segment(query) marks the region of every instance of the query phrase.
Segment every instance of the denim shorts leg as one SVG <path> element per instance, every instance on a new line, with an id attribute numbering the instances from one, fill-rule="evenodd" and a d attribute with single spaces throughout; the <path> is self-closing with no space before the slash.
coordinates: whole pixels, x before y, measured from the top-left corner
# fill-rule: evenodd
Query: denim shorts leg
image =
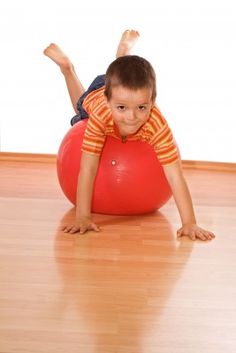
<path id="1" fill-rule="evenodd" d="M 79 99 L 77 103 L 77 106 L 78 114 L 73 117 L 70 122 L 72 126 L 81 120 L 88 118 L 88 114 L 87 113 L 84 109 L 82 105 L 84 100 L 89 93 L 100 88 L 105 85 L 105 75 L 100 75 L 96 77 L 89 87 L 86 92 L 84 92 L 82 96 Z"/>

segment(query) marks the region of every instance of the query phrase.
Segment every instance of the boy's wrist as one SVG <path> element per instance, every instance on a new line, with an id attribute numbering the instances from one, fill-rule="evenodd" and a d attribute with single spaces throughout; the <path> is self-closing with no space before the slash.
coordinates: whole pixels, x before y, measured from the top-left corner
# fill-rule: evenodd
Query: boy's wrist
<path id="1" fill-rule="evenodd" d="M 193 221 L 182 222 L 182 226 L 195 225 L 197 224 L 196 220 L 191 220 Z"/>
<path id="2" fill-rule="evenodd" d="M 189 215 L 185 217 L 183 217 L 181 218 L 182 224 L 183 226 L 188 225 L 198 224 L 197 223 L 197 221 L 195 216 L 194 213 Z"/>
<path id="3" fill-rule="evenodd" d="M 78 220 L 82 218 L 83 219 L 91 219 L 91 213 L 84 213 L 76 212 L 76 220 Z"/>

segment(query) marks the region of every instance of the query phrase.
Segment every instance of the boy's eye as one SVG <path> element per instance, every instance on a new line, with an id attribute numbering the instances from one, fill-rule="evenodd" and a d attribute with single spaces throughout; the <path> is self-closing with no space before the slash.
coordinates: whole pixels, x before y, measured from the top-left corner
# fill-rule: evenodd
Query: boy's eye
<path id="1" fill-rule="evenodd" d="M 142 111 L 146 109 L 146 108 L 147 107 L 142 105 L 137 108 Z"/>
<path id="2" fill-rule="evenodd" d="M 125 110 L 125 106 L 119 105 L 121 106 L 117 106 L 117 109 L 121 111 L 124 111 Z"/>

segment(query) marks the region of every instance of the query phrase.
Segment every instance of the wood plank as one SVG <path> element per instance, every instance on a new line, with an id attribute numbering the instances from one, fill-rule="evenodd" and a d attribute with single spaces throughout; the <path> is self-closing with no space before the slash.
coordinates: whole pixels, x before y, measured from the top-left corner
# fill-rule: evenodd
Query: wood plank
<path id="1" fill-rule="evenodd" d="M 56 154 L 47 154 L 25 153 L 4 152 L 0 152 L 0 161 L 11 161 L 43 163 L 56 163 Z M 182 164 L 184 169 L 195 169 L 206 170 L 219 171 L 236 172 L 236 163 L 216 162 L 204 161 L 182 160 Z"/>
<path id="2" fill-rule="evenodd" d="M 94 215 L 94 219 L 102 229 L 100 233 L 90 232 L 83 236 L 63 234 L 60 227 L 74 219 L 75 210 L 60 191 L 55 171 L 55 163 L 28 162 L 25 158 L 24 162 L 1 160 L 0 167 L 0 353 L 7 353 L 79 353 L 157 353 L 236 353 L 236 308 L 235 304 L 236 286 L 236 217 L 236 180 L 233 172 L 186 169 L 185 174 L 193 195 L 196 213 L 200 224 L 216 233 L 216 239 L 210 242 L 191 241 L 187 238 L 176 239 L 176 231 L 179 226 L 179 217 L 172 199 L 161 210 L 151 214 L 131 217 Z"/>
<path id="3" fill-rule="evenodd" d="M 25 153 L 5 152 L 0 152 L 0 161 L 6 161 L 21 162 L 25 162 L 44 163 L 55 163 L 56 161 L 56 155 L 54 154 L 47 154 L 29 153 Z"/>

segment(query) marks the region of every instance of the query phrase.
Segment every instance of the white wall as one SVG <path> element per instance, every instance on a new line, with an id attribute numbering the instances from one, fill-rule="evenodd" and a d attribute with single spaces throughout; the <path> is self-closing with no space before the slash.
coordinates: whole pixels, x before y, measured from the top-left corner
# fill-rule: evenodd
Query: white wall
<path id="1" fill-rule="evenodd" d="M 139 29 L 141 36 L 134 53 L 145 57 L 150 60 L 157 73 L 158 104 L 170 124 L 184 159 L 235 162 L 236 148 L 235 130 L 236 106 L 236 52 L 235 43 L 236 23 L 234 1 L 202 0 L 195 1 L 187 0 L 144 1 L 122 0 L 96 0 L 84 1 L 77 0 L 57 1 L 9 0 L 0 2 L 0 38 L 1 42 L 0 89 L 0 113 L 1 123 L 0 127 L 1 151 L 33 152 L 40 153 L 56 153 L 61 140 L 68 129 L 70 118 L 74 115 L 62 76 L 57 66 L 42 54 L 43 49 L 51 42 L 56 42 L 66 51 L 75 64 L 78 74 L 86 87 L 97 74 L 105 72 L 107 66 L 114 58 L 116 48 L 121 32 L 127 28 Z"/>

